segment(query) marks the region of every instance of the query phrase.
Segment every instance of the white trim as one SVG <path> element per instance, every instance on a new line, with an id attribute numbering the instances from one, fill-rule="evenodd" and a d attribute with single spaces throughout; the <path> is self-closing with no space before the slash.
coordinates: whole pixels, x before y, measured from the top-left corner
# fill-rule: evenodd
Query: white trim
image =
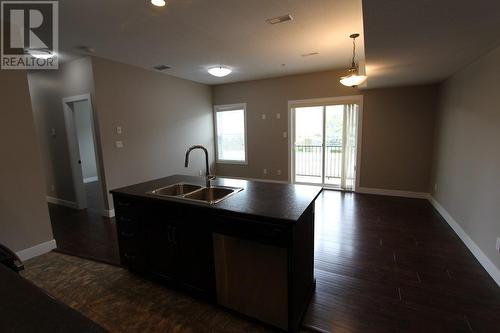
<path id="1" fill-rule="evenodd" d="M 70 201 L 65 200 L 48 196 L 46 198 L 47 202 L 55 204 L 64 206 L 75 209 L 78 209 L 78 205 L 76 202 Z"/>
<path id="2" fill-rule="evenodd" d="M 287 181 L 278 180 L 266 179 L 256 178 L 238 177 L 228 176 L 224 176 L 220 175 L 222 176 L 217 176 L 217 178 L 233 179 L 240 180 L 244 180 L 260 182 L 276 183 L 285 184 L 291 184 Z"/>
<path id="3" fill-rule="evenodd" d="M 96 176 L 92 177 L 84 178 L 84 183 L 88 183 L 98 181 L 98 178 L 99 177 Z"/>
<path id="4" fill-rule="evenodd" d="M 33 258 L 49 252 L 57 247 L 56 241 L 53 238 L 52 240 L 42 243 L 26 249 L 16 252 L 16 254 L 22 262 L 23 261 Z"/>
<path id="5" fill-rule="evenodd" d="M 109 210 L 104 210 L 103 212 L 103 216 L 106 217 L 111 218 L 115 217 L 115 210 L 113 209 Z"/>
<path id="6" fill-rule="evenodd" d="M 458 223 L 437 200 L 433 196 L 429 195 L 429 201 L 455 232 L 484 268 L 497 284 L 500 288 L 500 270 L 484 253 L 477 245 L 467 234 Z"/>
<path id="7" fill-rule="evenodd" d="M 427 199 L 429 198 L 429 194 L 424 192 L 405 191 L 397 190 L 393 190 L 374 188 L 360 187 L 359 186 L 355 192 L 358 193 L 369 194 L 380 195 L 400 197 L 410 198 Z"/>
<path id="8" fill-rule="evenodd" d="M 213 110 L 214 136 L 215 150 L 215 164 L 229 164 L 248 165 L 248 158 L 247 123 L 247 103 L 238 103 L 236 104 L 214 105 Z M 244 139 L 245 157 L 245 161 L 233 160 L 223 160 L 219 159 L 218 155 L 217 124 L 217 113 L 220 112 L 233 111 L 240 110 L 243 109 L 244 117 Z"/>

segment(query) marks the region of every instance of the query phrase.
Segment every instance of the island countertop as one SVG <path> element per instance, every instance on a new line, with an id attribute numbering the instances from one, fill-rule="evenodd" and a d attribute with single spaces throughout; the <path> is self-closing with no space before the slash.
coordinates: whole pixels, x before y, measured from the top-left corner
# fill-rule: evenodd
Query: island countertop
<path id="1" fill-rule="evenodd" d="M 320 186 L 298 185 L 245 180 L 219 177 L 212 181 L 212 186 L 218 186 L 241 187 L 243 190 L 235 194 L 216 204 L 210 204 L 185 200 L 173 197 L 159 196 L 151 193 L 151 191 L 160 188 L 178 183 L 184 183 L 205 186 L 205 177 L 200 177 L 180 175 L 174 175 L 167 177 L 158 179 L 137 184 L 112 190 L 111 193 L 160 200 L 179 202 L 189 205 L 195 205 L 214 209 L 218 209 L 240 214 L 258 216 L 275 219 L 291 221 L 297 221 L 323 190 Z"/>

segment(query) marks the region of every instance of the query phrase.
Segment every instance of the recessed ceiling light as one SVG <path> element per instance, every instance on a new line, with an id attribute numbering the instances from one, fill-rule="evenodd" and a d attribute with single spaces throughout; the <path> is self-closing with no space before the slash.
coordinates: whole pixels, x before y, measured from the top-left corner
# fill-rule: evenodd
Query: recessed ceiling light
<path id="1" fill-rule="evenodd" d="M 229 67 L 223 66 L 216 66 L 208 69 L 208 73 L 214 76 L 219 77 L 224 77 L 230 74 L 232 71 Z"/>
<path id="2" fill-rule="evenodd" d="M 287 14 L 282 16 L 271 18 L 266 20 L 267 23 L 272 24 L 276 24 L 285 22 L 293 20 L 293 17 L 289 14 Z"/>
<path id="3" fill-rule="evenodd" d="M 151 4 L 153 4 L 153 5 L 158 7 L 162 7 L 166 6 L 166 1 L 164 0 L 151 0 Z"/>
<path id="4" fill-rule="evenodd" d="M 317 55 L 320 53 L 318 52 L 313 52 L 309 53 L 303 54 L 300 56 L 304 57 L 307 57 Z"/>
<path id="5" fill-rule="evenodd" d="M 55 52 L 50 51 L 49 49 L 41 48 L 29 48 L 25 50 L 26 54 L 38 59 L 48 59 L 56 56 Z"/>
<path id="6" fill-rule="evenodd" d="M 152 67 L 156 70 L 161 71 L 167 70 L 172 68 L 171 67 L 166 65 L 159 65 Z"/>
<path id="7" fill-rule="evenodd" d="M 74 48 L 81 52 L 88 53 L 94 53 L 95 51 L 94 49 L 88 46 L 82 45 L 78 46 L 77 46 Z"/>

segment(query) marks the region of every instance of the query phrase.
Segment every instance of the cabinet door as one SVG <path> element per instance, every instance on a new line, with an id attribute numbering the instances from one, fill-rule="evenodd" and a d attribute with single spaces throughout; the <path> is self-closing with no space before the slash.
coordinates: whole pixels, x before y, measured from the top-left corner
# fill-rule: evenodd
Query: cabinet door
<path id="1" fill-rule="evenodd" d="M 147 232 L 147 237 L 148 265 L 150 272 L 164 279 L 174 280 L 177 274 L 176 251 L 177 253 L 176 242 L 174 238 L 174 233 L 175 227 L 166 216 L 159 215 L 151 217 L 151 218 Z"/>
<path id="2" fill-rule="evenodd" d="M 210 222 L 205 214 L 196 210 L 192 211 L 188 214 L 184 214 L 182 223 L 179 223 L 175 230 L 175 237 L 178 250 L 179 279 L 184 288 L 206 298 L 215 300 L 215 279 L 213 255 L 213 248 L 212 233 L 210 227 Z"/>

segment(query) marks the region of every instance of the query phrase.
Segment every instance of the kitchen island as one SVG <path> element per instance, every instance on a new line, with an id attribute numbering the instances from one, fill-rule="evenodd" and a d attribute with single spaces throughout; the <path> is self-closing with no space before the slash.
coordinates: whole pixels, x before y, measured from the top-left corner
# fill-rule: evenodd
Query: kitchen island
<path id="1" fill-rule="evenodd" d="M 212 187 L 230 189 L 231 194 L 221 201 L 211 204 L 202 201 L 197 193 L 202 193 L 206 178 L 176 175 L 118 189 L 112 191 L 115 208 L 121 261 L 125 267 L 169 286 L 189 293 L 279 328 L 286 331 L 297 332 L 315 286 L 313 273 L 314 241 L 314 202 L 321 191 L 321 187 L 260 182 L 225 178 L 218 178 L 213 181 Z M 174 189 L 194 192 L 186 196 L 177 194 Z"/>

